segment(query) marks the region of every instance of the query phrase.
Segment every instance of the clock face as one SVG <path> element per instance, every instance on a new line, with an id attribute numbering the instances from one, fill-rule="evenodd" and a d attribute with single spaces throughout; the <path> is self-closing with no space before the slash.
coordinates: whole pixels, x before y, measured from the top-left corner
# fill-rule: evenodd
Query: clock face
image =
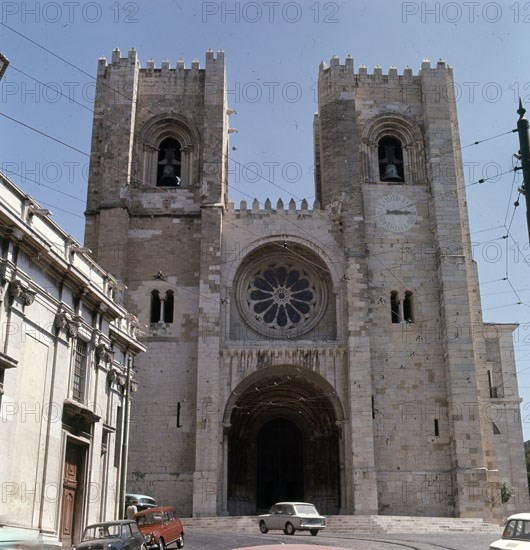
<path id="1" fill-rule="evenodd" d="M 377 225 L 395 233 L 400 233 L 406 231 L 415 225 L 417 218 L 417 211 L 415 205 L 405 196 L 398 194 L 390 194 L 379 199 L 376 205 L 376 221 Z"/>

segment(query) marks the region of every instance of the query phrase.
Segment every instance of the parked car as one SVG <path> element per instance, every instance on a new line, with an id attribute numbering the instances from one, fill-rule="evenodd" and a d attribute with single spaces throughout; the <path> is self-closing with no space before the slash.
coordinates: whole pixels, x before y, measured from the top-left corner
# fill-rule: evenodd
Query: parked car
<path id="1" fill-rule="evenodd" d="M 72 546 L 72 550 L 105 550 L 109 549 L 116 550 L 124 549 L 131 550 L 146 550 L 145 539 L 134 520 L 118 520 L 89 525 L 85 530 L 81 542 Z"/>
<path id="2" fill-rule="evenodd" d="M 516 550 L 530 550 L 530 513 L 520 513 L 508 517 L 502 536 L 502 538 L 494 542 L 489 546 L 490 550 L 503 550 L 507 549 Z"/>
<path id="3" fill-rule="evenodd" d="M 281 502 L 273 505 L 268 514 L 259 515 L 258 520 L 259 528 L 262 533 L 266 533 L 271 529 L 283 529 L 285 534 L 292 535 L 297 531 L 309 531 L 311 535 L 316 536 L 320 530 L 325 528 L 326 519 L 320 515 L 313 504 L 297 502 Z"/>
<path id="4" fill-rule="evenodd" d="M 138 512 L 149 508 L 153 508 L 158 506 L 155 499 L 151 496 L 140 494 L 132 493 L 130 494 L 126 494 L 125 499 L 125 509 L 132 504 L 134 500 L 137 500 L 138 502 L 136 506 Z"/>
<path id="5" fill-rule="evenodd" d="M 146 546 L 149 550 L 163 550 L 170 544 L 176 543 L 177 548 L 184 548 L 184 532 L 182 522 L 178 519 L 175 507 L 158 507 L 145 510 L 136 514 L 135 519 L 141 532 L 145 536 Z"/>

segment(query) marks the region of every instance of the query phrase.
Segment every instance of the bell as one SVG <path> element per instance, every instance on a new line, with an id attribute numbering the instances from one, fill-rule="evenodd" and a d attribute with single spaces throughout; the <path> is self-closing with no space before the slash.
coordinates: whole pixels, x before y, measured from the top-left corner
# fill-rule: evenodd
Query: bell
<path id="1" fill-rule="evenodd" d="M 402 181 L 402 179 L 399 174 L 398 171 L 397 166 L 393 164 L 389 164 L 385 166 L 384 174 L 382 178 L 382 181 L 386 181 L 397 182 Z"/>

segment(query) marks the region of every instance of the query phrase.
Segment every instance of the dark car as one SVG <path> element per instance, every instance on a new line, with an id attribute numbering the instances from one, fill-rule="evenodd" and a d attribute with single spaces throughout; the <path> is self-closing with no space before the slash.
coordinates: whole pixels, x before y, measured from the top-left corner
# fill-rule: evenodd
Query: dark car
<path id="1" fill-rule="evenodd" d="M 144 536 L 148 550 L 163 550 L 169 545 L 175 543 L 179 549 L 184 547 L 184 529 L 174 507 L 158 507 L 142 511 L 136 514 L 135 517 L 141 532 Z"/>
<path id="2" fill-rule="evenodd" d="M 81 542 L 72 546 L 72 550 L 122 550 L 146 550 L 145 540 L 134 520 L 121 520 L 119 521 L 111 521 L 90 525 L 85 530 Z"/>

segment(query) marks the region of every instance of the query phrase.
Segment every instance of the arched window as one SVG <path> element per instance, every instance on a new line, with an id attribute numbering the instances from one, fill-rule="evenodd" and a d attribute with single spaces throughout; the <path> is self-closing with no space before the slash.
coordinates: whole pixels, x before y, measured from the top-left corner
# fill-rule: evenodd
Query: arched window
<path id="1" fill-rule="evenodd" d="M 389 136 L 384 136 L 379 140 L 378 145 L 379 179 L 382 181 L 404 183 L 403 153 L 401 142 L 396 138 Z"/>
<path id="2" fill-rule="evenodd" d="M 413 300 L 413 296 L 411 291 L 406 291 L 403 302 L 403 318 L 406 323 L 414 323 Z"/>
<path id="3" fill-rule="evenodd" d="M 159 146 L 157 170 L 157 174 L 156 187 L 176 187 L 180 186 L 181 178 L 181 145 L 175 138 L 169 137 L 161 142 Z"/>
<path id="4" fill-rule="evenodd" d="M 171 189 L 179 194 L 179 189 L 198 187 L 200 183 L 199 156 L 201 137 L 193 120 L 175 115 L 162 114 L 153 117 L 140 127 L 135 143 L 139 163 L 135 163 L 134 170 L 138 178 L 137 186 L 151 186 Z"/>
<path id="5" fill-rule="evenodd" d="M 151 293 L 151 300 L 150 319 L 150 323 L 158 323 L 161 319 L 161 302 L 160 295 L 158 290 L 153 290 Z"/>
<path id="6" fill-rule="evenodd" d="M 407 184 L 427 184 L 424 148 L 424 136 L 422 130 L 413 119 L 390 112 L 380 114 L 365 122 L 362 128 L 362 138 L 360 144 L 361 154 L 361 176 L 365 182 L 391 182 Z"/>
<path id="7" fill-rule="evenodd" d="M 174 292 L 171 290 L 167 290 L 164 301 L 164 323 L 173 323 L 174 298 Z"/>
<path id="8" fill-rule="evenodd" d="M 399 295 L 397 291 L 392 291 L 390 296 L 391 312 L 391 317 L 392 323 L 400 323 L 401 321 L 400 308 L 400 304 Z"/>

